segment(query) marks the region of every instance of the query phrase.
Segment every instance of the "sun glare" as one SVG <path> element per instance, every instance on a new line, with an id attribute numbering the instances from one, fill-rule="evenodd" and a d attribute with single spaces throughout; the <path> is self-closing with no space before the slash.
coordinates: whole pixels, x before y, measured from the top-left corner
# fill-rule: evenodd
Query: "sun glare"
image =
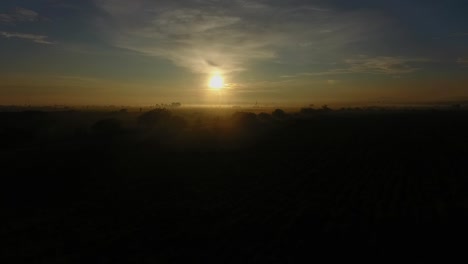
<path id="1" fill-rule="evenodd" d="M 219 74 L 214 74 L 210 79 L 209 83 L 209 87 L 213 89 L 220 89 L 224 87 L 224 81 L 223 77 Z"/>

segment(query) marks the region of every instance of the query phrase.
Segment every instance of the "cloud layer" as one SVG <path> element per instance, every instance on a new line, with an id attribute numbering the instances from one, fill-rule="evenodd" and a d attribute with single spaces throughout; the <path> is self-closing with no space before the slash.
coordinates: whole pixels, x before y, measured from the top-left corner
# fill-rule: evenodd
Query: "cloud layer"
<path id="1" fill-rule="evenodd" d="M 461 65 L 468 66 L 468 58 L 458 58 L 457 60 L 457 64 L 458 63 Z"/>
<path id="2" fill-rule="evenodd" d="M 38 13 L 32 10 L 19 7 L 17 7 L 14 11 L 7 13 L 0 13 L 0 23 L 13 24 L 19 22 L 32 22 L 40 20 L 41 18 Z"/>
<path id="3" fill-rule="evenodd" d="M 0 24 L 4 24 L 15 25 L 18 23 L 26 23 L 26 22 L 30 23 L 42 20 L 48 20 L 41 16 L 35 11 L 28 9 L 20 7 L 16 7 L 13 11 L 6 13 L 0 13 Z M 54 44 L 53 42 L 49 41 L 47 36 L 43 35 L 24 33 L 12 32 L 0 31 L 0 36 L 8 39 L 13 38 L 27 40 L 31 41 L 35 43 L 44 44 Z"/>
<path id="4" fill-rule="evenodd" d="M 376 57 L 359 56 L 359 57 L 351 59 L 347 59 L 346 62 L 349 66 L 348 71 L 350 72 L 365 73 L 388 74 L 404 74 L 413 72 L 420 69 L 412 65 L 416 63 L 428 61 L 425 59 L 412 58 L 396 57 L 386 57 L 382 56 Z"/>
<path id="5" fill-rule="evenodd" d="M 210 73 L 214 71 L 229 73 L 247 70 L 252 62 L 266 60 L 275 60 L 282 63 L 309 61 L 341 49 L 347 45 L 361 40 L 379 25 L 379 18 L 371 24 L 367 22 L 370 15 L 364 12 L 347 13 L 335 11 L 324 7 L 304 4 L 298 6 L 290 5 L 286 7 L 272 1 L 232 0 L 234 1 L 205 0 L 187 1 L 153 1 L 137 0 L 133 1 L 115 0 L 95 0 L 96 5 L 106 13 L 106 17 L 99 20 L 99 24 L 112 43 L 116 46 L 167 59 L 177 65 L 198 73 Z"/>
<path id="6" fill-rule="evenodd" d="M 309 72 L 292 75 L 283 75 L 282 78 L 290 78 L 304 76 L 320 76 L 327 75 L 350 74 L 356 73 L 365 74 L 373 74 L 396 75 L 406 74 L 414 72 L 420 69 L 417 65 L 431 61 L 430 60 L 422 58 L 391 57 L 387 56 L 381 56 L 371 57 L 362 55 L 349 58 L 344 60 L 341 67 L 325 71 L 313 72 Z"/>
<path id="7" fill-rule="evenodd" d="M 22 33 L 8 32 L 0 31 L 0 36 L 4 37 L 5 38 L 15 38 L 32 41 L 32 42 L 42 44 L 54 44 L 53 42 L 49 41 L 48 42 L 48 37 L 43 35 L 27 34 Z"/>

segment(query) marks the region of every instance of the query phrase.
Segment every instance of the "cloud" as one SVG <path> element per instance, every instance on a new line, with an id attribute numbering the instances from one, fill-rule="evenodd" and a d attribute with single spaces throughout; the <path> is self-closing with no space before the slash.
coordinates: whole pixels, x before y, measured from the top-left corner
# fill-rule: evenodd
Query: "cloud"
<path id="1" fill-rule="evenodd" d="M 11 23 L 22 22 L 32 22 L 39 21 L 41 18 L 38 13 L 32 10 L 19 7 L 16 7 L 14 11 L 7 13 L 0 13 L 0 23 L 13 24 Z"/>
<path id="2" fill-rule="evenodd" d="M 390 74 L 392 75 L 397 74 L 402 74 L 411 73 L 420 69 L 412 65 L 417 62 L 423 62 L 428 60 L 423 59 L 419 59 L 399 57 L 387 57 L 383 56 L 375 57 L 360 56 L 357 58 L 347 59 L 346 62 L 350 66 L 349 70 L 350 72 L 363 73 Z"/>
<path id="3" fill-rule="evenodd" d="M 453 34 L 452 37 L 464 37 L 468 36 L 468 32 L 460 32 Z"/>
<path id="4" fill-rule="evenodd" d="M 397 75 L 413 73 L 421 68 L 414 66 L 417 64 L 431 61 L 423 58 L 413 58 L 399 57 L 381 56 L 371 57 L 362 55 L 351 58 L 345 59 L 341 68 L 337 68 L 324 71 L 300 73 L 293 75 L 283 75 L 282 78 L 292 78 L 302 76 L 323 76 L 328 75 L 351 74 L 359 73 L 374 74 Z"/>
<path id="5" fill-rule="evenodd" d="M 431 39 L 438 40 L 449 40 L 456 41 L 466 39 L 468 36 L 468 32 L 457 32 L 455 33 L 447 34 L 445 35 L 435 36 Z"/>
<path id="6" fill-rule="evenodd" d="M 468 66 L 468 58 L 458 58 L 457 61 L 457 63 L 462 65 L 464 66 Z"/>
<path id="7" fill-rule="evenodd" d="M 54 44 L 54 42 L 51 42 L 47 40 L 48 38 L 47 36 L 31 34 L 17 33 L 12 33 L 8 32 L 0 31 L 0 36 L 2 36 L 5 38 L 15 38 L 27 40 L 31 41 L 35 43 L 44 44 Z"/>
<path id="8" fill-rule="evenodd" d="M 107 15 L 96 19 L 103 34 L 115 46 L 167 59 L 177 65 L 198 73 L 209 73 L 215 71 L 227 73 L 249 70 L 249 64 L 258 61 L 278 60 L 282 63 L 294 63 L 304 60 L 311 60 L 315 56 L 339 49 L 349 44 L 368 37 L 368 33 L 379 25 L 378 21 L 367 23 L 368 13 L 344 13 L 313 5 L 289 5 L 285 6 L 272 1 L 234 0 L 230 1 L 204 0 L 157 1 L 141 0 L 128 1 L 120 0 L 95 0 L 95 5 Z M 288 51 L 295 55 L 287 55 Z"/>

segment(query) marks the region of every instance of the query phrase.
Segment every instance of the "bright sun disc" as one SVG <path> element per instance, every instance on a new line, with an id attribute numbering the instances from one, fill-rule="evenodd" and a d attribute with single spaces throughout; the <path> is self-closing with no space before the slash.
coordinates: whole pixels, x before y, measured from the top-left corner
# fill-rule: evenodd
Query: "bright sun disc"
<path id="1" fill-rule="evenodd" d="M 221 75 L 217 74 L 217 75 L 212 76 L 209 82 L 209 87 L 215 89 L 219 89 L 223 88 L 224 84 L 224 81 Z"/>

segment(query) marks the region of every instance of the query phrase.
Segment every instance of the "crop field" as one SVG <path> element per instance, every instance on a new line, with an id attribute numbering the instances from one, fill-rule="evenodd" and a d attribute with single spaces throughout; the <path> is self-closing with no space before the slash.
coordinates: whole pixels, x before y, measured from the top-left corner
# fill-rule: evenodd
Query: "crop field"
<path id="1" fill-rule="evenodd" d="M 319 256 L 331 259 L 342 257 L 370 258 L 377 261 L 394 257 L 442 257 L 462 255 L 466 248 L 468 209 L 468 112 L 463 110 L 359 109 L 321 109 L 243 111 L 211 109 L 156 109 L 149 111 L 22 111 L 0 112 L 0 143 L 2 210 L 3 220 L 0 235 L 5 243 L 1 255 L 22 263 L 112 263 L 121 262 L 144 263 L 270 263 L 301 263 L 314 261 Z"/>

